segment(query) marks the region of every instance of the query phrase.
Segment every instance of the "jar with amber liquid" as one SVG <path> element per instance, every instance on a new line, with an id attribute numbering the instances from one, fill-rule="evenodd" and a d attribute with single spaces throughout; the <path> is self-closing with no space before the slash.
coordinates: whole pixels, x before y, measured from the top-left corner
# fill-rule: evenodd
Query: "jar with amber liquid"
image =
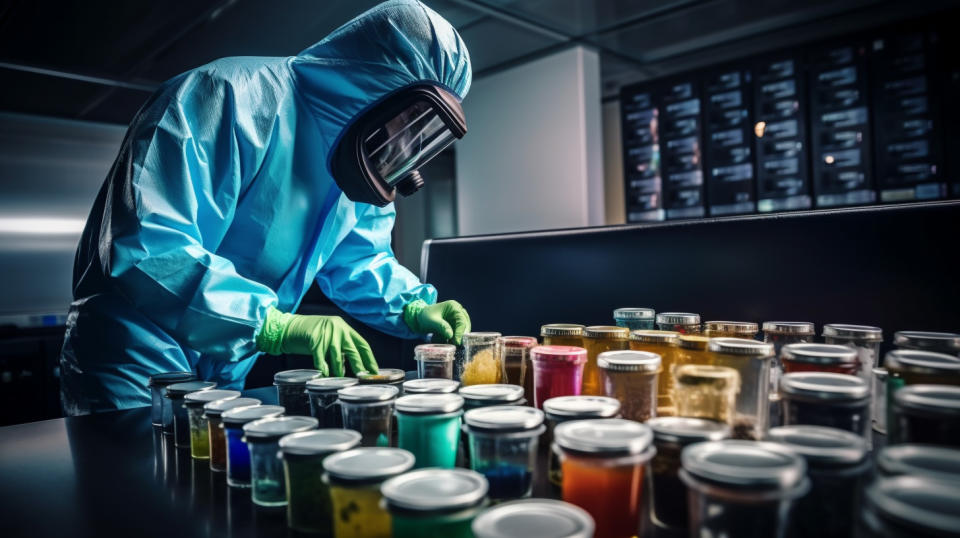
<path id="1" fill-rule="evenodd" d="M 583 329 L 583 346 L 587 351 L 587 361 L 584 365 L 581 395 L 601 396 L 605 394 L 597 362 L 599 354 L 608 351 L 629 349 L 629 328 L 614 326 L 590 326 Z"/>
<path id="2" fill-rule="evenodd" d="M 541 326 L 541 336 L 543 341 L 543 345 L 566 346 L 583 347 L 583 337 L 584 325 L 574 324 L 556 323 Z"/>
<path id="3" fill-rule="evenodd" d="M 758 333 L 759 327 L 757 323 L 736 321 L 708 321 L 704 323 L 704 334 L 709 337 L 729 337 L 749 339 L 754 339 Z"/>
<path id="4" fill-rule="evenodd" d="M 678 344 L 676 366 L 690 364 L 706 365 L 710 364 L 709 354 L 707 348 L 709 338 L 701 335 L 693 335 L 681 334 L 678 339 Z"/>
<path id="5" fill-rule="evenodd" d="M 679 333 L 671 331 L 647 330 L 631 331 L 630 338 L 630 346 L 632 350 L 644 351 L 657 354 L 661 357 L 661 372 L 658 377 L 657 396 L 657 416 L 673 416 L 676 412 L 673 392 L 674 386 L 674 367 L 677 363 Z"/>

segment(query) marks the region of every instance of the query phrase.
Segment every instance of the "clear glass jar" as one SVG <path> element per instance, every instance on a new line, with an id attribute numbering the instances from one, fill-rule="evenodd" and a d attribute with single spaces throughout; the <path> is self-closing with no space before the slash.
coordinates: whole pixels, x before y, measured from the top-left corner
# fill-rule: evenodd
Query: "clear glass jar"
<path id="1" fill-rule="evenodd" d="M 620 403 L 620 413 L 623 418 L 643 422 L 656 415 L 658 399 L 657 379 L 661 369 L 661 357 L 654 353 L 630 350 L 603 352 L 598 356 L 598 366 L 600 370 L 605 395 L 617 399 Z"/>
<path id="2" fill-rule="evenodd" d="M 677 415 L 683 417 L 698 418 L 732 424 L 736 415 L 736 401 L 740 388 L 740 375 L 734 368 L 705 365 L 680 365 L 675 372 L 676 381 L 675 392 L 677 400 Z"/>
<path id="3" fill-rule="evenodd" d="M 641 509 L 645 505 L 643 487 L 648 463 L 657 450 L 652 447 L 652 433 L 649 427 L 636 422 L 620 419 L 594 419 L 565 422 L 557 426 L 554 433 L 554 443 L 560 454 L 562 469 L 562 499 L 587 511 L 594 519 L 596 525 L 595 536 L 628 537 L 638 535 Z"/>
<path id="4" fill-rule="evenodd" d="M 310 416 L 310 404 L 309 397 L 306 391 L 306 383 L 311 380 L 322 377 L 322 373 L 318 370 L 312 369 L 296 369 L 278 372 L 274 376 L 274 383 L 276 387 L 278 398 L 278 404 L 284 407 L 288 416 Z"/>
<path id="5" fill-rule="evenodd" d="M 244 439 L 250 452 L 252 493 L 251 498 L 256 505 L 268 507 L 283 506 L 287 505 L 286 488 L 282 459 L 278 458 L 279 443 L 282 437 L 294 433 L 317 429 L 318 422 L 315 418 L 302 416 L 285 416 L 287 417 L 265 418 L 248 423 L 243 426 Z"/>
<path id="6" fill-rule="evenodd" d="M 279 442 L 279 453 L 282 458 L 287 502 L 286 516 L 288 528 L 305 533 L 321 533 L 330 536 L 333 530 L 331 505 L 329 487 L 322 479 L 323 473 L 323 461 L 330 455 L 355 448 L 360 443 L 360 434 L 352 430 L 334 429 L 322 429 L 285 435 Z"/>
<path id="7" fill-rule="evenodd" d="M 236 399 L 242 394 L 238 391 L 230 390 L 219 390 L 214 389 L 194 392 L 186 395 L 183 404 L 187 411 L 190 433 L 191 458 L 196 459 L 210 459 L 210 443 L 208 423 L 204 408 L 205 404 L 216 401 Z"/>
<path id="8" fill-rule="evenodd" d="M 908 385 L 927 384 L 960 386 L 960 358 L 945 354 L 915 350 L 897 349 L 886 354 L 884 363 L 887 371 L 887 425 L 890 435 L 893 436 L 892 402 L 896 392 L 901 388 Z"/>
<path id="9" fill-rule="evenodd" d="M 524 397 L 523 388 L 517 385 L 505 384 L 491 384 L 487 385 L 461 386 L 458 393 L 465 399 L 465 410 L 500 405 L 524 405 L 527 403 Z"/>
<path id="10" fill-rule="evenodd" d="M 653 331 L 631 331 L 630 336 L 630 350 L 653 353 L 661 357 L 660 372 L 658 376 L 656 416 L 672 416 L 676 414 L 676 404 L 674 395 L 675 381 L 674 372 L 678 357 L 678 351 L 679 333 L 672 331 L 651 330 Z"/>
<path id="11" fill-rule="evenodd" d="M 463 334 L 463 363 L 459 379 L 464 386 L 483 384 L 491 384 L 502 383 L 502 372 L 501 359 L 498 354 L 497 341 L 502 335 L 497 332 L 469 332 Z"/>
<path id="12" fill-rule="evenodd" d="M 261 405 L 260 399 L 239 397 L 237 398 L 212 401 L 204 405 L 203 409 L 206 416 L 209 442 L 209 464 L 211 471 L 220 472 L 226 471 L 227 465 L 227 443 L 221 415 L 226 411 L 234 408 Z"/>
<path id="13" fill-rule="evenodd" d="M 814 426 L 787 426 L 770 429 L 767 439 L 785 446 L 803 457 L 807 464 L 807 475 L 811 484 L 810 491 L 796 501 L 790 536 L 798 538 L 850 537 L 854 534 L 856 516 L 860 503 L 862 488 L 869 478 L 871 465 L 865 440 L 860 436 L 833 428 Z"/>
<path id="14" fill-rule="evenodd" d="M 784 373 L 813 372 L 827 372 L 851 375 L 858 375 L 858 352 L 850 346 L 809 343 L 800 343 L 783 346 L 780 357 Z"/>
<path id="15" fill-rule="evenodd" d="M 496 538 L 525 537 L 537 533 L 538 538 L 590 538 L 594 536 L 595 525 L 592 517 L 584 510 L 572 504 L 557 500 L 547 499 L 527 499 L 503 503 L 484 511 L 473 521 L 472 530 L 473 536 L 477 538 Z"/>
<path id="16" fill-rule="evenodd" d="M 768 427 L 770 378 L 769 371 L 773 353 L 773 345 L 752 340 L 731 338 L 712 338 L 708 345 L 712 358 L 712 362 L 718 366 L 728 367 L 736 369 L 740 378 L 739 392 L 736 398 L 736 413 L 732 425 L 733 430 L 732 437 L 736 439 L 761 440 Z"/>
<path id="17" fill-rule="evenodd" d="M 385 504 L 391 516 L 393 538 L 441 537 L 446 538 L 473 538 L 471 527 L 475 517 L 489 505 L 485 498 L 488 488 L 487 480 L 481 474 L 465 469 L 429 469 L 409 472 L 392 478 L 383 483 L 381 490 Z"/>
<path id="18" fill-rule="evenodd" d="M 664 331 L 676 332 L 682 334 L 702 334 L 700 314 L 679 312 L 664 312 L 656 315 L 656 319 L 657 329 Z"/>
<path id="19" fill-rule="evenodd" d="M 545 431 L 543 411 L 525 406 L 496 406 L 469 410 L 464 414 L 465 430 L 469 437 L 470 467 L 485 477 L 489 484 L 489 497 L 495 500 L 515 499 L 529 496 L 532 490 L 540 435 Z"/>
<path id="20" fill-rule="evenodd" d="M 415 468 L 433 467 L 444 468 L 451 468 L 455 466 L 458 453 L 461 420 L 464 399 L 456 394 L 427 394 L 408 394 L 397 399 L 395 404 L 399 435 L 398 446 L 413 453 L 415 457 Z"/>
<path id="21" fill-rule="evenodd" d="M 548 455 L 548 481 L 558 488 L 562 486 L 562 469 L 558 451 L 552 449 L 554 432 L 557 425 L 567 421 L 606 418 L 618 418 L 621 406 L 620 402 L 614 398 L 597 396 L 562 396 L 546 400 L 543 404 L 543 408 L 547 425 L 547 430 L 542 441 Z"/>
<path id="22" fill-rule="evenodd" d="M 394 406 L 399 393 L 397 387 L 390 385 L 358 385 L 338 390 L 339 403 L 342 413 L 344 428 L 360 432 L 362 436 L 361 445 L 365 447 L 388 447 L 393 445 L 393 428 Z"/>
<path id="23" fill-rule="evenodd" d="M 882 448 L 876 458 L 877 472 L 880 477 L 889 477 L 902 475 L 913 476 L 920 476 L 960 483 L 960 450 L 951 447 L 920 444 L 898 444 Z"/>
<path id="24" fill-rule="evenodd" d="M 753 322 L 731 321 L 708 321 L 703 324 L 705 336 L 712 338 L 717 337 L 728 337 L 750 339 L 755 339 L 757 335 L 759 328 L 758 324 Z"/>
<path id="25" fill-rule="evenodd" d="M 879 433 L 887 434 L 887 395 L 888 371 L 884 368 L 874 368 L 873 373 L 872 396 L 872 418 L 873 430 Z"/>
<path id="26" fill-rule="evenodd" d="M 433 378 L 423 378 L 405 381 L 403 385 L 403 394 L 443 394 L 456 393 L 460 388 L 460 383 L 451 379 Z"/>
<path id="27" fill-rule="evenodd" d="M 608 351 L 629 349 L 629 329 L 624 327 L 608 326 L 589 326 L 584 329 L 584 347 L 587 351 L 587 360 L 583 367 L 581 394 L 588 395 L 603 395 L 603 388 L 597 361 L 599 354 Z"/>
<path id="28" fill-rule="evenodd" d="M 929 477 L 911 476 L 898 476 L 874 481 L 865 491 L 860 520 L 858 538 L 926 538 L 955 536 L 960 526 L 960 513 L 957 509 L 957 501 L 960 497 L 960 483 L 937 480 Z"/>
<path id="29" fill-rule="evenodd" d="M 360 385 L 387 385 L 396 387 L 401 395 L 402 393 L 402 387 L 405 380 L 405 371 L 393 368 L 380 368 L 377 374 L 363 372 L 356 375 Z"/>
<path id="30" fill-rule="evenodd" d="M 960 334 L 954 333 L 919 331 L 899 331 L 894 334 L 894 339 L 893 344 L 895 348 L 929 351 L 956 356 L 960 355 Z"/>
<path id="31" fill-rule="evenodd" d="M 538 345 L 537 339 L 533 337 L 519 336 L 506 336 L 498 339 L 498 353 L 501 359 L 501 378 L 504 383 L 518 385 L 524 387 L 525 398 L 530 402 L 533 398 L 533 376 L 529 353 L 532 348 Z"/>
<path id="32" fill-rule="evenodd" d="M 727 440 L 692 444 L 682 451 L 680 477 L 689 489 L 688 501 L 690 536 L 725 536 L 741 538 L 784 538 L 791 527 L 792 506 L 796 499 L 806 494 L 810 486 L 806 475 L 806 464 L 803 458 L 779 443 Z"/>
<path id="33" fill-rule="evenodd" d="M 454 365 L 456 350 L 456 346 L 449 344 L 435 344 L 434 343 L 417 345 L 414 349 L 415 360 L 417 364 L 418 377 L 422 379 L 430 378 L 439 379 L 454 379 Z"/>
<path id="34" fill-rule="evenodd" d="M 226 439 L 227 459 L 227 484 L 232 487 L 247 488 L 251 487 L 251 465 L 249 448 L 244 440 L 243 427 L 247 423 L 264 418 L 280 417 L 285 410 L 280 406 L 274 405 L 255 405 L 230 409 L 222 414 L 221 418 Z"/>
<path id="35" fill-rule="evenodd" d="M 842 324 L 828 324 L 823 326 L 823 336 L 825 344 L 833 344 L 851 346 L 857 350 L 858 358 L 857 375 L 869 385 L 871 381 L 873 367 L 880 366 L 878 360 L 880 353 L 880 347 L 883 340 L 882 329 L 870 326 Z"/>
<path id="36" fill-rule="evenodd" d="M 310 415 L 318 419 L 319 428 L 343 428 L 342 412 L 338 400 L 338 391 L 343 388 L 354 386 L 358 384 L 358 379 L 347 377 L 328 377 L 312 379 L 306 383 L 305 388 L 310 404 Z"/>
<path id="37" fill-rule="evenodd" d="M 323 478 L 330 488 L 334 535 L 338 538 L 388 538 L 392 536 L 391 516 L 382 503 L 381 485 L 388 479 L 408 471 L 414 466 L 415 456 L 406 450 L 395 448 L 367 448 L 354 449 L 329 456 L 323 462 L 325 473 Z"/>
<path id="38" fill-rule="evenodd" d="M 870 429 L 869 405 L 870 397 L 869 389 L 860 378 L 852 375 L 818 372 L 785 373 L 780 388 L 783 405 L 783 421 L 785 425 L 815 425 L 835 428 L 866 437 Z"/>
<path id="39" fill-rule="evenodd" d="M 148 386 L 151 392 L 152 399 L 151 418 L 153 426 L 161 427 L 164 434 L 171 434 L 173 431 L 173 419 L 172 410 L 170 406 L 170 400 L 164 397 L 166 387 L 172 384 L 196 380 L 196 376 L 191 372 L 168 372 L 151 375 L 148 381 Z"/>
<path id="40" fill-rule="evenodd" d="M 785 371 L 781 359 L 782 348 L 787 345 L 812 342 L 815 335 L 815 327 L 813 323 L 807 322 L 776 322 L 764 322 L 762 326 L 764 342 L 774 345 L 774 357 L 771 361 L 770 372 L 770 391 L 768 396 L 770 401 L 769 414 L 770 427 L 776 427 L 782 425 L 782 413 L 779 390 L 779 381 Z"/>
<path id="41" fill-rule="evenodd" d="M 651 521 L 659 527 L 675 531 L 686 529 L 688 520 L 687 499 L 687 489 L 679 477 L 682 449 L 694 443 L 727 439 L 730 435 L 730 428 L 727 424 L 715 421 L 683 417 L 657 417 L 649 420 L 647 424 L 653 432 L 656 453 L 652 460 L 649 485 L 651 514 Z"/>
<path id="42" fill-rule="evenodd" d="M 534 381 L 534 406 L 540 408 L 543 402 L 548 399 L 560 396 L 577 395 L 581 393 L 584 367 L 587 361 L 587 350 L 581 347 L 549 345 L 535 347 L 530 352 Z"/>
<path id="43" fill-rule="evenodd" d="M 583 347 L 583 331 L 586 326 L 577 324 L 547 324 L 541 326 L 541 335 L 544 345 Z"/>
<path id="44" fill-rule="evenodd" d="M 904 443 L 920 443 L 955 447 L 960 448 L 960 387 L 945 385 L 921 385 L 906 386 L 897 391 L 892 402 L 890 432 L 887 442 L 891 444 Z"/>
<path id="45" fill-rule="evenodd" d="M 613 317 L 616 326 L 628 328 L 630 330 L 650 330 L 654 329 L 655 317 L 655 310 L 650 308 L 618 308 L 613 311 Z"/>
<path id="46" fill-rule="evenodd" d="M 216 382 L 198 381 L 185 382 L 168 385 L 165 391 L 165 397 L 170 401 L 170 405 L 172 417 L 174 443 L 176 448 L 188 448 L 190 445 L 190 424 L 187 409 L 184 405 L 184 399 L 187 394 L 198 391 L 215 389 Z"/>
<path id="47" fill-rule="evenodd" d="M 709 340 L 708 337 L 697 335 L 685 335 L 678 336 L 675 364 L 674 369 L 680 365 L 692 364 L 699 365 L 710 365 L 710 356 L 707 348 Z"/>

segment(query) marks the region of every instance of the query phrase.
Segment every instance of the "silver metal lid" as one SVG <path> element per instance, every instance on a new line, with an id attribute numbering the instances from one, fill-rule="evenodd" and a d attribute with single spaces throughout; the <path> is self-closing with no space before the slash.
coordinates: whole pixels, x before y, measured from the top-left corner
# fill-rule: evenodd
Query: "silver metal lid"
<path id="1" fill-rule="evenodd" d="M 171 384 L 191 381 L 196 380 L 196 375 L 191 372 L 181 371 L 176 372 L 167 372 L 155 374 L 150 376 L 148 382 L 148 387 L 155 387 L 153 386 L 163 387 Z"/>
<path id="2" fill-rule="evenodd" d="M 430 343 L 418 345 L 414 348 L 415 360 L 444 361 L 453 361 L 456 353 L 456 346 L 451 344 Z"/>
<path id="3" fill-rule="evenodd" d="M 488 492 L 488 483 L 486 478 L 478 472 L 465 469 L 450 469 L 428 468 L 409 472 L 391 478 L 382 484 L 381 493 L 389 506 L 416 511 L 455 510 L 474 506 L 482 502 Z"/>
<path id="4" fill-rule="evenodd" d="M 274 376 L 274 385 L 305 385 L 308 381 L 323 376 L 321 371 L 313 369 L 296 369 L 278 372 Z"/>
<path id="5" fill-rule="evenodd" d="M 782 359 L 806 363 L 825 365 L 856 362 L 859 358 L 856 349 L 852 347 L 840 345 L 809 343 L 795 343 L 783 346 L 781 353 Z"/>
<path id="6" fill-rule="evenodd" d="M 541 336 L 582 336 L 585 326 L 578 324 L 547 324 L 541 326 Z"/>
<path id="7" fill-rule="evenodd" d="M 893 394 L 894 406 L 915 413 L 946 419 L 955 420 L 960 413 L 960 387 L 956 386 L 944 385 L 917 384 L 903 387 L 899 389 Z"/>
<path id="8" fill-rule="evenodd" d="M 602 369 L 620 372 L 656 372 L 660 369 L 661 361 L 661 356 L 655 353 L 635 350 L 614 350 L 600 353 L 597 357 L 597 366 Z"/>
<path id="9" fill-rule="evenodd" d="M 917 331 L 899 331 L 894 334 L 893 345 L 900 348 L 926 350 L 954 355 L 960 354 L 960 334 L 952 333 Z"/>
<path id="10" fill-rule="evenodd" d="M 758 332 L 759 328 L 757 323 L 752 322 L 732 321 L 708 321 L 704 323 L 704 329 L 710 331 L 732 332 L 745 334 L 748 333 L 754 334 Z"/>
<path id="11" fill-rule="evenodd" d="M 950 447 L 919 444 L 899 444 L 885 447 L 880 451 L 877 457 L 877 467 L 882 474 L 890 476 L 897 475 L 926 476 L 931 478 L 951 480 L 960 483 L 960 449 Z"/>
<path id="12" fill-rule="evenodd" d="M 656 315 L 656 324 L 681 325 L 699 325 L 701 321 L 700 315 L 695 313 L 673 312 L 663 312 Z"/>
<path id="13" fill-rule="evenodd" d="M 175 383 L 167 386 L 165 390 L 165 394 L 167 398 L 178 399 L 182 398 L 188 394 L 193 392 L 214 389 L 218 385 L 214 382 L 204 381 L 190 381 L 186 382 Z"/>
<path id="14" fill-rule="evenodd" d="M 244 424 L 243 429 L 244 435 L 246 439 L 268 440 L 273 439 L 278 439 L 288 434 L 315 429 L 318 427 L 319 423 L 317 419 L 312 417 L 298 416 L 286 416 L 284 417 L 277 417 L 263 418 Z"/>
<path id="15" fill-rule="evenodd" d="M 715 421 L 696 418 L 680 417 L 656 417 L 647 420 L 645 424 L 652 430 L 655 442 L 669 443 L 673 444 L 686 445 L 698 442 L 721 440 L 730 437 L 731 429 L 729 425 Z"/>
<path id="16" fill-rule="evenodd" d="M 317 378 L 307 381 L 305 388 L 308 392 L 317 393 L 336 392 L 343 388 L 353 386 L 359 383 L 358 379 L 350 377 L 327 377 L 323 378 Z"/>
<path id="17" fill-rule="evenodd" d="M 467 332 L 462 335 L 462 341 L 463 345 L 492 345 L 496 343 L 496 339 L 503 335 L 498 332 Z"/>
<path id="18" fill-rule="evenodd" d="M 621 404 L 617 399 L 609 397 L 577 395 L 579 396 L 563 396 L 547 399 L 542 404 L 542 408 L 545 414 L 553 420 L 559 419 L 566 420 L 594 418 L 613 418 L 620 412 Z"/>
<path id="19" fill-rule="evenodd" d="M 290 434 L 281 438 L 279 442 L 280 451 L 285 455 L 306 456 L 320 456 L 351 449 L 359 445 L 362 438 L 361 434 L 355 431 L 347 429 L 321 429 Z"/>
<path id="20" fill-rule="evenodd" d="M 323 463 L 323 467 L 332 478 L 350 481 L 374 481 L 383 480 L 410 470 L 415 462 L 415 456 L 407 450 L 396 448 L 361 447 L 328 456 Z"/>
<path id="21" fill-rule="evenodd" d="M 405 371 L 399 369 L 389 368 L 381 368 L 376 374 L 365 372 L 361 372 L 357 374 L 357 378 L 361 384 L 372 384 L 395 383 L 403 381 L 405 377 Z"/>
<path id="22" fill-rule="evenodd" d="M 472 522 L 472 532 L 476 538 L 590 538 L 594 536 L 595 524 L 593 518 L 583 509 L 572 504 L 557 500 L 545 499 L 525 499 L 501 504 L 486 510 Z"/>
<path id="23" fill-rule="evenodd" d="M 772 428 L 768 433 L 767 440 L 782 444 L 804 457 L 809 465 L 813 467 L 856 465 L 864 461 L 868 455 L 866 442 L 864 438 L 853 433 L 835 428 L 809 425 L 795 425 Z"/>
<path id="24" fill-rule="evenodd" d="M 284 413 L 284 407 L 277 405 L 250 405 L 252 406 L 238 407 L 224 411 L 221 417 L 224 424 L 228 424 L 236 426 L 244 424 L 263 418 L 274 417 L 278 417 Z"/>
<path id="25" fill-rule="evenodd" d="M 727 354 L 750 356 L 759 358 L 772 357 L 774 354 L 774 348 L 773 344 L 761 342 L 755 340 L 736 338 L 727 338 L 721 337 L 711 339 L 708 344 L 708 350 L 712 352 Z"/>
<path id="26" fill-rule="evenodd" d="M 252 406 L 262 404 L 261 400 L 254 398 L 239 397 L 237 398 L 217 400 L 209 402 L 204 405 L 204 411 L 207 416 L 220 416 L 226 411 L 234 408 Z"/>
<path id="27" fill-rule="evenodd" d="M 921 532 L 926 536 L 955 536 L 960 526 L 960 512 L 957 508 L 960 497 L 960 483 L 937 480 L 929 477 L 913 476 L 897 476 L 876 480 L 866 489 L 864 503 L 868 509 L 872 509 L 881 519 L 893 521 L 898 526 Z"/>
<path id="28" fill-rule="evenodd" d="M 680 337 L 680 333 L 673 331 L 651 330 L 634 330 L 630 332 L 629 340 L 640 342 L 673 345 L 677 345 Z"/>
<path id="29" fill-rule="evenodd" d="M 582 453 L 601 454 L 639 454 L 648 450 L 652 442 L 653 434 L 650 428 L 643 424 L 630 420 L 609 418 L 611 419 L 602 419 L 579 420 L 564 422 L 556 426 L 554 433 L 555 443 L 563 449 Z"/>
<path id="30" fill-rule="evenodd" d="M 955 374 L 960 373 L 960 358 L 950 355 L 928 351 L 901 349 L 897 349 L 887 353 L 884 360 L 884 366 L 889 370 L 895 369 L 927 374 L 937 374 L 946 373 Z"/>
<path id="31" fill-rule="evenodd" d="M 427 393 L 425 394 L 412 394 L 399 397 L 395 403 L 395 407 L 398 413 L 413 414 L 443 414 L 452 413 L 461 410 L 464 404 L 464 399 L 460 396 L 456 394 L 442 393 Z"/>
<path id="32" fill-rule="evenodd" d="M 338 390 L 338 396 L 340 400 L 347 402 L 370 402 L 387 401 L 396 398 L 399 394 L 399 390 L 396 386 L 390 385 L 355 385 Z"/>
<path id="33" fill-rule="evenodd" d="M 240 397 L 241 391 L 227 390 L 209 389 L 211 390 L 202 390 L 189 393 L 184 396 L 184 405 L 188 407 L 202 407 L 207 403 L 219 400 L 228 400 Z"/>
<path id="34" fill-rule="evenodd" d="M 402 386 L 405 394 L 430 393 L 455 393 L 460 387 L 460 382 L 451 379 L 435 378 L 422 378 L 405 381 Z"/>
<path id="35" fill-rule="evenodd" d="M 869 388 L 865 382 L 857 376 L 844 374 L 821 372 L 798 372 L 785 374 L 780 380 L 780 390 L 782 394 L 808 400 L 839 401 L 865 400 L 869 398 L 870 392 Z"/>
<path id="36" fill-rule="evenodd" d="M 882 329 L 878 327 L 861 325 L 847 324 L 828 324 L 823 326 L 823 336 L 828 337 L 849 338 L 849 339 L 869 341 L 882 341 Z"/>
<path id="37" fill-rule="evenodd" d="M 524 390 L 521 386 L 509 384 L 482 384 L 480 385 L 462 386 L 459 390 L 459 394 L 467 400 L 489 402 L 515 402 L 523 398 Z"/>
<path id="38" fill-rule="evenodd" d="M 774 321 L 762 323 L 762 330 L 766 333 L 782 334 L 805 335 L 815 335 L 815 327 L 814 323 L 808 322 Z"/>
<path id="39" fill-rule="evenodd" d="M 777 443 L 731 440 L 723 440 L 692 444 L 682 450 L 681 461 L 683 469 L 696 479 L 727 486 L 763 489 L 791 489 L 799 485 L 805 478 L 806 464 L 803 458 L 785 446 Z"/>
<path id="40" fill-rule="evenodd" d="M 512 431 L 531 430 L 541 426 L 544 420 L 544 413 L 537 409 L 525 406 L 502 405 L 498 406 L 483 407 L 467 411 L 464 415 L 464 422 L 471 428 L 493 431 Z"/>
<path id="41" fill-rule="evenodd" d="M 613 311 L 613 319 L 636 320 L 653 320 L 655 317 L 655 310 L 651 308 L 618 308 Z"/>
<path id="42" fill-rule="evenodd" d="M 602 338 L 625 339 L 629 337 L 630 330 L 626 327 L 599 325 L 597 326 L 589 326 L 584 329 L 583 336 L 590 338 Z"/>

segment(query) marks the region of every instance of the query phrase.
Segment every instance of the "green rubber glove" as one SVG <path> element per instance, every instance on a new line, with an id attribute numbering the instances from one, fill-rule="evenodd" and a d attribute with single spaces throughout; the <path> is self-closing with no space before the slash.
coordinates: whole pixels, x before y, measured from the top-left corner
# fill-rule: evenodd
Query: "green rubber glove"
<path id="1" fill-rule="evenodd" d="M 460 344 L 464 333 L 471 331 L 471 322 L 467 311 L 456 301 L 450 300 L 431 305 L 421 300 L 417 300 L 408 304 L 404 307 L 403 319 L 412 331 L 419 334 L 433 333 L 435 342 Z"/>
<path id="2" fill-rule="evenodd" d="M 362 372 L 378 373 L 378 366 L 370 347 L 363 338 L 339 316 L 328 316 L 299 315 L 281 312 L 271 306 L 263 326 L 255 341 L 260 351 L 273 355 L 284 353 L 309 355 L 313 357 L 315 368 L 321 371 L 324 376 L 331 375 L 338 377 L 344 376 L 344 357 L 355 375 Z"/>

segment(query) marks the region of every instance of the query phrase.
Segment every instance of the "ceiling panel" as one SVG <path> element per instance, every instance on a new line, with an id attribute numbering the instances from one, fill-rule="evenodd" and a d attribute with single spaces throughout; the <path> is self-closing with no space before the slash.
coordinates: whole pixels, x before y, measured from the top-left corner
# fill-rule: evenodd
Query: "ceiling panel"
<path id="1" fill-rule="evenodd" d="M 635 19 L 693 4 L 701 3 L 706 0 L 474 0 L 477 4 L 499 8 L 550 28 L 574 36 L 580 36 L 623 24 Z"/>
<path id="2" fill-rule="evenodd" d="M 460 32 L 470 53 L 474 74 L 481 74 L 485 71 L 502 64 L 557 45 L 562 42 L 492 18 L 487 18 L 469 26 Z"/>

